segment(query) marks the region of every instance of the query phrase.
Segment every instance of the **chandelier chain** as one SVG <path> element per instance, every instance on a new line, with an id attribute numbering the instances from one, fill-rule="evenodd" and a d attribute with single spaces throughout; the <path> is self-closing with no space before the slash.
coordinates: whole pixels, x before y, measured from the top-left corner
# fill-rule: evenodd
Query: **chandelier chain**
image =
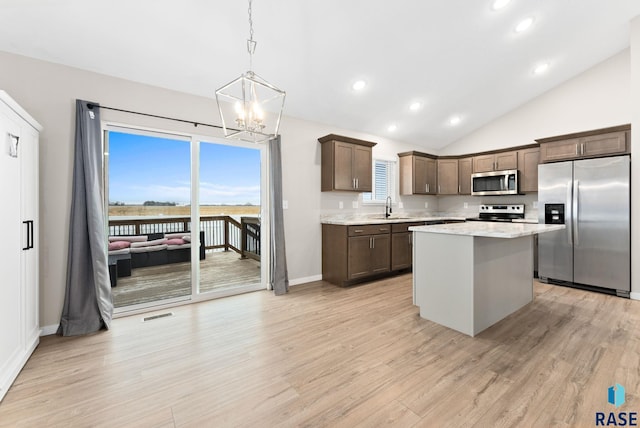
<path id="1" fill-rule="evenodd" d="M 248 41 L 248 49 L 250 58 L 250 63 L 249 70 L 253 70 L 252 63 L 252 59 L 256 44 L 253 39 L 254 32 L 253 28 L 252 11 L 252 0 L 248 0 L 248 7 L 249 29 L 249 35 L 250 37 Z"/>

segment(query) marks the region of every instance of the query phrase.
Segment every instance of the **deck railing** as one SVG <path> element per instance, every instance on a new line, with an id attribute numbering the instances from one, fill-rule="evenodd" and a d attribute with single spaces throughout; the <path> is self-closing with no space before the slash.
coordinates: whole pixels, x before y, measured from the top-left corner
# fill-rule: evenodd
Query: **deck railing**
<path id="1" fill-rule="evenodd" d="M 243 257 L 250 257 L 260 261 L 260 219 L 256 217 L 241 217 L 240 223 L 232 217 L 226 216 L 206 216 L 200 217 L 200 230 L 204 232 L 205 242 L 205 249 L 212 250 L 221 249 L 225 251 L 233 250 Z M 191 222 L 190 217 L 156 217 L 140 219 L 109 219 L 109 236 L 138 235 L 145 235 L 157 233 L 188 233 L 191 229 Z"/>
<path id="2" fill-rule="evenodd" d="M 242 249 L 241 256 L 244 258 L 252 258 L 256 260 L 260 260 L 260 218 L 254 217 L 242 217 L 241 220 L 242 242 Z"/>

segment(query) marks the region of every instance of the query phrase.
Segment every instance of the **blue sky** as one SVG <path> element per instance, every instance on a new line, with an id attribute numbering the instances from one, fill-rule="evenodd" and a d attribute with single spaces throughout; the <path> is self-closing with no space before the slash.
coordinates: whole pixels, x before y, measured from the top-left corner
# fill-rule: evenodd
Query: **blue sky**
<path id="1" fill-rule="evenodd" d="M 148 200 L 175 202 L 179 204 L 190 204 L 190 142 L 116 132 L 109 132 L 109 201 L 130 204 L 139 204 Z M 218 204 L 244 204 L 249 202 L 256 205 L 260 205 L 260 150 L 229 145 L 201 143 L 200 192 L 200 201 L 201 205 Z"/>

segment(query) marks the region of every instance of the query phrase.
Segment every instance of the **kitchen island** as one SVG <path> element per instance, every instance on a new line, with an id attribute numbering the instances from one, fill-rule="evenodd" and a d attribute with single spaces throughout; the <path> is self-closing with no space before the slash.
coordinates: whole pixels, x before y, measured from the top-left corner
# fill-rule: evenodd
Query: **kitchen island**
<path id="1" fill-rule="evenodd" d="M 529 303 L 533 300 L 533 235 L 563 229 L 565 225 L 554 225 L 515 223 L 468 222 L 459 223 L 411 227 L 413 234 L 413 276 L 414 304 L 419 306 L 421 317 L 469 335 L 474 336 Z"/>

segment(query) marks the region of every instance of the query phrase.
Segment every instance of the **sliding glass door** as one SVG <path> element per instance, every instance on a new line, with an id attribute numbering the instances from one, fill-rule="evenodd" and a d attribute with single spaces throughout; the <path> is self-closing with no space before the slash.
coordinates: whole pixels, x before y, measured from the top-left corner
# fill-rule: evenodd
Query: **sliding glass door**
<path id="1" fill-rule="evenodd" d="M 188 299 L 192 291 L 190 260 L 191 155 L 190 140 L 182 138 L 130 130 L 107 130 L 105 139 L 108 150 L 108 198 L 109 260 L 113 299 L 115 308 L 136 308 L 148 305 Z"/>
<path id="2" fill-rule="evenodd" d="M 262 209 L 265 153 L 262 146 L 254 144 L 211 142 L 197 136 L 175 135 L 107 125 L 105 132 L 105 184 L 108 209 L 109 265 L 114 305 L 118 313 L 189 300 L 200 300 L 266 288 L 266 272 L 262 261 L 263 245 Z"/>
<path id="3" fill-rule="evenodd" d="M 199 221 L 206 248 L 205 261 L 201 259 L 200 268 L 199 294 L 226 295 L 258 289 L 263 289 L 261 255 L 261 206 L 262 193 L 261 178 L 262 151 L 258 145 L 224 144 L 205 141 L 200 143 L 199 158 Z"/>

